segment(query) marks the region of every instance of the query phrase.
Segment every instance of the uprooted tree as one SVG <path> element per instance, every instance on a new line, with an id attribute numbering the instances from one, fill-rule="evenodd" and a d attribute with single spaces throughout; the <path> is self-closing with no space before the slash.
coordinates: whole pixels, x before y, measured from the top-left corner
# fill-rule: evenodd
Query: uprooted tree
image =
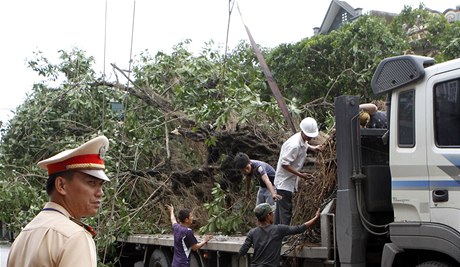
<path id="1" fill-rule="evenodd" d="M 241 199 L 241 175 L 233 168 L 232 159 L 236 152 L 243 151 L 251 157 L 276 165 L 281 144 L 291 134 L 270 92 L 252 50 L 246 43 L 241 43 L 226 55 L 222 55 L 209 44 L 196 56 L 186 50 L 187 42 L 176 45 L 170 54 L 160 52 L 152 57 L 147 51 L 137 56 L 132 73 L 126 73 L 114 63 L 112 75 L 98 78 L 92 69 L 93 59 L 80 50 L 60 51 L 60 62 L 52 63 L 38 51 L 28 65 L 45 80 L 36 83 L 27 99 L 16 111 L 14 118 L 2 128 L 2 141 L 0 147 L 0 221 L 6 223 L 16 233 L 40 210 L 47 198 L 44 188 L 46 176 L 35 164 L 40 160 L 66 148 L 77 146 L 95 136 L 104 134 L 111 140 L 107 161 L 108 172 L 112 180 L 105 188 L 105 202 L 98 216 L 89 220 L 99 233 L 96 239 L 102 263 L 113 261 L 113 244 L 116 237 L 138 232 L 151 233 L 170 232 L 169 217 L 165 204 L 173 204 L 177 209 L 187 207 L 194 209 L 197 226 L 203 231 L 227 233 L 243 233 L 255 223 L 251 212 L 255 200 Z M 290 45 L 282 45 L 272 50 L 263 50 L 269 65 L 285 98 L 296 125 L 307 114 L 319 119 L 323 131 L 322 140 L 326 145 L 326 152 L 311 158 L 316 178 L 310 183 L 302 183 L 296 196 L 293 223 L 299 223 L 309 218 L 329 197 L 333 197 L 335 184 L 335 150 L 332 113 L 332 99 L 339 94 L 361 94 L 367 101 L 370 94 L 369 82 L 376 64 L 383 58 L 403 53 L 412 47 L 404 38 L 404 33 L 394 33 L 398 23 L 411 26 L 412 21 L 395 20 L 393 32 L 380 19 L 366 16 L 326 36 L 318 36 Z M 444 36 L 440 40 L 448 45 L 447 55 L 458 56 L 458 40 Z M 444 25 L 438 20 L 434 30 L 457 31 L 458 25 Z M 407 16 L 411 11 L 405 10 Z"/>
<path id="2" fill-rule="evenodd" d="M 112 179 L 105 189 L 105 202 L 98 217 L 87 220 L 99 231 L 97 242 L 103 263 L 112 258 L 111 251 L 116 237 L 136 232 L 153 233 L 170 231 L 165 204 L 172 204 L 177 208 L 194 207 L 198 226 L 208 226 L 207 230 L 225 233 L 245 232 L 252 224 L 244 221 L 244 215 L 252 210 L 253 201 L 240 201 L 241 175 L 233 168 L 232 157 L 238 151 L 247 152 L 251 157 L 263 159 L 275 165 L 281 141 L 290 133 L 285 130 L 275 103 L 261 100 L 258 91 L 265 85 L 248 46 L 243 44 L 234 51 L 235 59 L 227 58 L 225 64 L 210 50 L 197 57 L 192 56 L 182 45 L 178 45 L 170 56 L 159 52 L 154 58 L 142 54 L 136 65 L 132 82 L 123 84 L 117 80 L 110 82 L 103 79 L 96 79 L 91 69 L 92 60 L 76 49 L 70 52 L 60 51 L 62 63 L 52 64 L 38 52 L 29 65 L 47 80 L 61 80 L 59 87 L 52 87 L 46 82 L 36 84 L 30 96 L 17 110 L 16 114 L 4 131 L 2 141 L 3 178 L 1 183 L 2 197 L 1 220 L 16 232 L 40 210 L 47 197 L 44 191 L 45 173 L 37 168 L 36 162 L 66 148 L 74 147 L 97 135 L 104 134 L 111 140 L 107 160 L 108 172 Z M 124 73 L 114 64 L 114 73 L 121 77 Z M 220 215 L 214 221 L 211 215 Z"/>

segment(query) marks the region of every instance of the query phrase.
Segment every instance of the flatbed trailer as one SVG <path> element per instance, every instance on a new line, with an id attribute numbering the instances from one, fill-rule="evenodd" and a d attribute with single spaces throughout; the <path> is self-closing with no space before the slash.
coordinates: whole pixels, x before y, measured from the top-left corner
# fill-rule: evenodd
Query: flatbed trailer
<path id="1" fill-rule="evenodd" d="M 134 266 L 137 267 L 169 267 L 172 259 L 172 254 L 174 243 L 173 235 L 169 234 L 134 234 L 119 240 L 118 241 L 122 248 L 121 251 L 122 256 L 120 260 L 122 267 Z M 282 246 L 281 253 L 284 261 L 292 260 L 296 262 L 297 266 L 310 266 L 314 267 L 325 266 L 333 266 L 335 261 L 334 225 L 335 215 L 330 211 L 334 203 L 332 200 L 323 210 L 321 216 L 321 242 L 316 244 L 309 243 L 304 245 L 300 248 L 293 247 L 286 243 Z M 246 267 L 250 266 L 250 258 L 253 252 L 252 247 L 248 252 L 248 256 L 239 257 L 238 253 L 246 237 L 244 236 L 230 236 L 218 235 L 213 237 L 204 247 L 197 252 L 193 252 L 191 258 L 191 267 Z M 202 240 L 202 236 L 197 236 L 198 241 Z"/>

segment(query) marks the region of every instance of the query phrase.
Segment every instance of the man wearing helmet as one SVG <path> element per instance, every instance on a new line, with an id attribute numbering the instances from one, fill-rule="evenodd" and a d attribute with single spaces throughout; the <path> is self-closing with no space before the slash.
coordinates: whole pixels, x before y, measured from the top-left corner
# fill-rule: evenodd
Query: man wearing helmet
<path id="1" fill-rule="evenodd" d="M 318 128 L 316 120 L 310 117 L 307 117 L 301 121 L 300 126 L 301 131 L 293 135 L 287 140 L 282 145 L 276 171 L 274 182 L 277 192 L 277 193 L 283 197 L 277 202 L 275 214 L 275 224 L 281 224 L 290 225 L 292 214 L 292 203 L 293 193 L 297 190 L 298 182 L 298 176 L 306 180 L 311 178 L 311 174 L 309 173 L 300 172 L 304 164 L 308 149 L 315 151 L 322 151 L 322 145 L 313 146 L 308 143 L 311 139 L 315 138 L 318 134 Z"/>

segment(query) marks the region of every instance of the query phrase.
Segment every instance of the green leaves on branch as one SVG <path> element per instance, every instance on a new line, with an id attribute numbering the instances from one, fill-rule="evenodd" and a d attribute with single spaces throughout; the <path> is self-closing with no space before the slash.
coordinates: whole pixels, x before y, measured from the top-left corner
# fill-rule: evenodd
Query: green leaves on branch
<path id="1" fill-rule="evenodd" d="M 233 234 L 237 232 L 241 232 L 246 229 L 240 228 L 245 225 L 242 218 L 243 210 L 236 210 L 234 206 L 226 209 L 226 193 L 217 182 L 212 190 L 213 201 L 209 203 L 205 203 L 204 206 L 208 213 L 209 218 L 207 224 L 200 228 L 199 232 L 202 234 L 210 233 Z M 240 204 L 240 202 L 236 202 Z"/>
<path id="2" fill-rule="evenodd" d="M 140 87 L 147 87 L 175 103 L 178 109 L 183 111 L 198 124 L 212 125 L 216 129 L 226 128 L 237 123 L 260 123 L 257 121 L 267 121 L 267 116 L 276 124 L 283 121 L 277 109 L 275 100 L 271 95 L 262 97 L 261 93 L 267 88 L 261 71 L 257 66 L 253 52 L 248 44 L 242 43 L 227 55 L 223 55 L 210 47 L 206 47 L 195 57 L 185 49 L 186 43 L 182 43 L 175 47 L 174 52 L 169 55 L 159 52 L 154 57 L 145 52 L 135 62 L 134 71 L 136 75 L 136 84 Z"/>
<path id="3" fill-rule="evenodd" d="M 47 200 L 44 196 L 43 192 L 38 191 L 27 183 L 26 177 L 10 181 L 4 180 L 0 180 L 0 221 L 6 224 L 8 228 L 15 233 L 17 233 L 24 227 L 24 223 L 29 221 L 42 209 L 43 205 Z"/>

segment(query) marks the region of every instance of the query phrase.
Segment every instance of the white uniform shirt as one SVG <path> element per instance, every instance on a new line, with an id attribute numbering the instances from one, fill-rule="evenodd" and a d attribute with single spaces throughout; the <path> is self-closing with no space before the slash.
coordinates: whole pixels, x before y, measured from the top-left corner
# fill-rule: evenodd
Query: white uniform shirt
<path id="1" fill-rule="evenodd" d="M 281 148 L 279 159 L 277 165 L 275 177 L 274 182 L 276 189 L 279 189 L 288 191 L 293 192 L 297 189 L 298 181 L 298 176 L 294 175 L 283 168 L 282 165 L 290 165 L 298 171 L 303 167 L 306 158 L 308 146 L 308 142 L 303 141 L 300 131 L 289 138 L 289 139 L 284 142 Z"/>
<path id="2" fill-rule="evenodd" d="M 61 206 L 52 202 L 45 204 L 45 208 L 59 210 L 45 210 L 40 212 L 21 232 L 12 244 L 7 262 L 7 267 L 89 267 L 97 267 L 97 261 L 96 248 L 92 235 L 82 227 L 69 219 L 70 214 Z"/>

